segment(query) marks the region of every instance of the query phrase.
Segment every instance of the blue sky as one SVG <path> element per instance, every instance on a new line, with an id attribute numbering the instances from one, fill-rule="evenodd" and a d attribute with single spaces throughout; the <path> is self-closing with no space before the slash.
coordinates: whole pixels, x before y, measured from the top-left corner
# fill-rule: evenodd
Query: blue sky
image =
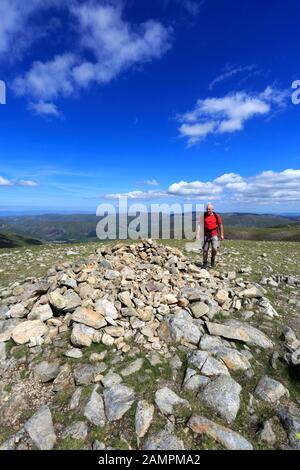
<path id="1" fill-rule="evenodd" d="M 118 194 L 128 195 L 130 202 L 157 203 L 214 202 L 217 209 L 223 211 L 300 212 L 300 142 L 299 138 L 300 106 L 292 103 L 292 83 L 300 78 L 300 66 L 297 48 L 299 41 L 299 3 L 295 0 L 264 2 L 256 0 L 233 1 L 223 0 L 125 0 L 121 1 L 55 0 L 0 0 L 0 77 L 7 85 L 7 104 L 0 107 L 0 210 L 96 210 L 97 205 L 103 202 L 117 203 Z"/>

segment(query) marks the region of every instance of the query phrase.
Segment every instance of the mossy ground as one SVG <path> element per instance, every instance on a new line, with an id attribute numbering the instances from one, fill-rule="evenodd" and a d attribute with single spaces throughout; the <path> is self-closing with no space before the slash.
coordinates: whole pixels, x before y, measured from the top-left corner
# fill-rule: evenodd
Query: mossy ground
<path id="1" fill-rule="evenodd" d="M 14 432 L 15 431 L 10 428 L 2 427 L 0 430 L 0 446 L 7 440 L 11 437 L 13 436 Z"/>
<path id="2" fill-rule="evenodd" d="M 66 437 L 61 440 L 56 447 L 56 450 L 79 450 L 83 449 L 85 445 L 85 441 L 81 439 L 75 439 L 71 437 Z"/>

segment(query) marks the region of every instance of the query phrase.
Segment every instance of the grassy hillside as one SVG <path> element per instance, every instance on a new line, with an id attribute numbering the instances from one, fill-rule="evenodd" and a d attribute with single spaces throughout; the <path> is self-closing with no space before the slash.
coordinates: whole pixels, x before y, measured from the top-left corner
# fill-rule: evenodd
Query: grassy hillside
<path id="1" fill-rule="evenodd" d="M 221 214 L 224 225 L 230 227 L 245 227 L 249 228 L 272 227 L 285 225 L 300 222 L 300 217 L 296 216 L 285 216 L 270 214 L 263 214 L 241 213 L 224 213 L 226 214 Z"/>
<path id="2" fill-rule="evenodd" d="M 233 227 L 225 227 L 225 234 L 227 239 L 236 240 L 252 240 L 287 241 L 300 241 L 300 223 L 294 223 L 296 224 L 278 226 L 274 227 L 249 228 Z"/>
<path id="3" fill-rule="evenodd" d="M 10 248 L 27 246 L 34 245 L 41 245 L 42 243 L 41 241 L 36 239 L 32 238 L 25 237 L 11 233 L 8 233 L 0 232 L 0 248 Z"/>
<path id="4" fill-rule="evenodd" d="M 0 219 L 0 229 L 4 230 L 25 236 L 34 237 L 37 233 L 39 238 L 45 241 L 83 241 L 92 238 L 96 238 L 96 227 L 98 220 L 100 219 L 93 215 L 80 214 L 76 215 L 52 215 L 6 217 Z"/>

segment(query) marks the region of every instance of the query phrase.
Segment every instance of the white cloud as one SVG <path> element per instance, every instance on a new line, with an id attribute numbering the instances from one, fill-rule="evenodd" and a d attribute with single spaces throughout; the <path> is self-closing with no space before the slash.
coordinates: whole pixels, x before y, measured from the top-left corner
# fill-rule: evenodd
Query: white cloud
<path id="1" fill-rule="evenodd" d="M 175 3 L 182 7 L 185 10 L 191 15 L 196 17 L 199 13 L 205 1 L 206 0 L 164 0 L 164 4 L 168 5 L 171 3 Z"/>
<path id="2" fill-rule="evenodd" d="M 194 181 L 189 183 L 185 182 L 174 183 L 169 187 L 168 192 L 180 196 L 191 196 L 195 197 L 200 196 L 204 199 L 223 199 L 224 202 L 228 200 L 245 203 L 252 202 L 264 204 L 268 204 L 276 202 L 296 202 L 300 201 L 300 170 L 290 169 L 286 169 L 281 172 L 265 171 L 257 175 L 245 178 L 238 174 L 234 173 L 223 174 L 211 182 Z"/>
<path id="3" fill-rule="evenodd" d="M 204 138 L 210 133 L 214 132 L 216 126 L 215 122 L 212 121 L 210 122 L 195 124 L 189 124 L 185 123 L 180 126 L 179 131 L 182 137 L 187 137 L 188 139 L 188 146 L 191 146 L 196 143 L 201 139 Z"/>
<path id="4" fill-rule="evenodd" d="M 199 99 L 196 104 L 193 110 L 179 116 L 178 119 L 182 123 L 179 129 L 180 136 L 187 138 L 188 146 L 193 145 L 206 137 L 210 134 L 216 134 L 231 133 L 242 130 L 246 122 L 255 117 L 268 115 L 277 107 L 282 107 L 286 105 L 288 96 L 287 90 L 278 90 L 268 86 L 262 93 L 257 93 L 235 92 L 220 98 L 213 98 Z"/>
<path id="5" fill-rule="evenodd" d="M 281 107 L 285 107 L 286 105 L 287 99 L 290 98 L 290 90 L 282 90 L 269 86 L 267 86 L 265 90 L 260 94 L 260 98 L 269 102 L 277 105 Z"/>
<path id="6" fill-rule="evenodd" d="M 247 179 L 243 179 L 243 185 L 233 187 L 229 187 L 229 189 L 233 190 L 233 197 L 239 200 L 241 199 L 247 201 L 254 200 L 257 202 L 263 202 L 263 203 L 271 201 L 276 202 L 300 201 L 300 170 L 287 169 L 281 172 L 265 171 L 253 177 Z"/>
<path id="7" fill-rule="evenodd" d="M 0 177 L 0 186 L 22 186 L 33 187 L 38 186 L 38 183 L 34 181 L 30 180 L 23 180 L 25 179 L 18 180 L 9 180 L 1 176 Z"/>
<path id="8" fill-rule="evenodd" d="M 121 198 L 126 198 L 129 200 L 151 200 L 157 198 L 176 198 L 177 200 L 192 199 L 206 201 L 217 201 L 235 205 L 251 203 L 266 205 L 270 206 L 274 203 L 290 203 L 300 202 L 300 169 L 287 169 L 280 172 L 275 172 L 270 170 L 262 172 L 257 175 L 245 177 L 233 172 L 223 174 L 211 181 L 201 181 L 197 180 L 192 182 L 182 181 L 172 183 L 166 190 L 153 190 L 145 191 L 137 190 L 121 193 L 116 193 L 106 194 L 103 198 L 114 200 Z"/>
<path id="9" fill-rule="evenodd" d="M 153 180 L 146 180 L 145 183 L 146 185 L 153 186 L 158 186 L 161 184 L 155 179 L 151 179 Z"/>
<path id="10" fill-rule="evenodd" d="M 13 183 L 5 178 L 1 176 L 0 177 L 0 186 L 11 186 Z"/>
<path id="11" fill-rule="evenodd" d="M 231 78 L 241 73 L 248 72 L 252 72 L 257 69 L 256 65 L 252 64 L 253 65 L 235 67 L 231 68 L 220 75 L 213 80 L 209 85 L 209 90 L 213 89 L 215 85 Z"/>
<path id="12" fill-rule="evenodd" d="M 214 183 L 222 185 L 225 185 L 238 183 L 242 181 L 242 177 L 238 174 L 234 173 L 226 173 L 228 174 L 224 174 L 219 177 L 215 179 L 214 178 Z"/>
<path id="13" fill-rule="evenodd" d="M 229 183 L 225 185 L 226 189 L 228 189 L 234 191 L 242 191 L 246 190 L 247 186 L 247 183 L 241 179 L 241 181 L 239 182 L 235 182 Z"/>
<path id="14" fill-rule="evenodd" d="M 181 181 L 170 185 L 167 192 L 170 194 L 180 196 L 193 197 L 198 198 L 205 199 L 212 196 L 217 196 L 223 192 L 222 187 L 219 186 L 211 182 L 206 182 L 196 181 L 188 183 L 189 182 Z"/>
<path id="15" fill-rule="evenodd" d="M 69 2 L 66 0 L 0 0 L 0 16 L 1 20 L 0 25 L 0 56 L 9 60 L 11 60 L 13 55 L 30 47 L 34 41 L 38 40 L 41 34 L 44 35 L 47 31 L 47 26 L 43 25 L 43 33 L 37 25 L 30 24 L 29 28 L 28 23 L 29 21 L 35 13 L 42 9 L 45 9 L 54 6 L 64 7 Z M 9 57 L 6 56 L 9 51 Z"/>
<path id="16" fill-rule="evenodd" d="M 0 55 L 6 53 L 11 45 L 14 35 L 22 32 L 28 17 L 35 9 L 40 1 L 32 1 L 28 0 L 25 2 L 21 0 L 1 0 L 0 5 L 0 15 L 1 19 L 0 26 Z"/>
<path id="17" fill-rule="evenodd" d="M 97 60 L 94 64 L 95 70 L 95 79 L 100 83 L 105 83 L 110 81 L 124 70 L 137 63 L 146 62 L 155 58 L 159 58 L 170 46 L 170 29 L 168 29 L 158 22 L 150 20 L 137 26 L 134 26 L 122 19 L 122 11 L 121 7 L 109 5 L 105 6 L 88 4 L 85 4 L 72 10 L 79 22 L 81 35 L 81 43 L 83 47 L 92 50 Z"/>
<path id="18" fill-rule="evenodd" d="M 40 185 L 37 182 L 29 180 L 21 180 L 17 182 L 17 185 L 21 186 L 32 187 L 36 187 Z"/>
<path id="19" fill-rule="evenodd" d="M 14 89 L 17 95 L 31 96 L 31 97 L 39 100 L 39 101 L 55 99 L 60 95 L 67 96 L 71 95 L 74 91 L 75 85 L 72 72 L 72 68 L 75 64 L 77 59 L 73 54 L 65 54 L 63 55 L 57 56 L 52 60 L 44 63 L 39 61 L 33 63 L 32 68 L 22 77 L 18 77 L 14 82 Z"/>
<path id="20" fill-rule="evenodd" d="M 106 200 L 107 199 L 117 199 L 121 198 L 136 199 L 153 199 L 163 197 L 168 197 L 169 195 L 164 191 L 151 190 L 147 191 L 135 190 L 136 191 L 132 191 L 125 193 L 113 193 L 105 195 Z"/>
<path id="21" fill-rule="evenodd" d="M 29 105 L 29 109 L 33 110 L 36 114 L 41 115 L 58 117 L 60 116 L 60 112 L 58 111 L 57 106 L 53 103 L 47 103 L 43 101 L 39 101 L 38 103 L 32 103 Z"/>
<path id="22" fill-rule="evenodd" d="M 189 13 L 194 16 L 197 16 L 199 13 L 204 1 L 194 0 L 180 0 L 180 2 L 182 5 L 187 11 Z"/>
<path id="23" fill-rule="evenodd" d="M 38 102 L 33 104 L 32 108 L 50 114 L 55 115 L 57 111 L 53 101 L 59 97 L 67 97 L 75 94 L 82 88 L 87 87 L 94 82 L 100 85 L 105 84 L 117 77 L 123 72 L 137 65 L 142 64 L 161 57 L 171 46 L 171 29 L 165 27 L 159 22 L 150 20 L 138 25 L 131 24 L 123 19 L 121 4 L 99 4 L 87 2 L 75 6 L 71 1 L 70 12 L 76 25 L 78 36 L 78 44 L 74 44 L 74 51 L 67 52 L 56 56 L 47 62 L 37 61 L 33 63 L 29 71 L 22 76 L 16 78 L 13 85 L 16 94 L 29 97 Z M 84 58 L 86 51 L 89 55 L 89 61 Z M 77 51 L 79 44 L 82 52 Z"/>

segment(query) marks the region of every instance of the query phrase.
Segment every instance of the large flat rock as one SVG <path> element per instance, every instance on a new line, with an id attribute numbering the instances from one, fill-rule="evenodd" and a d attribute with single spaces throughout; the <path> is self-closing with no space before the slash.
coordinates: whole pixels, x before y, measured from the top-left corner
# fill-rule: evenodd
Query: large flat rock
<path id="1" fill-rule="evenodd" d="M 170 432 L 166 430 L 162 430 L 156 434 L 150 435 L 146 440 L 143 447 L 144 450 L 184 450 L 184 445 L 182 440 L 177 437 L 175 433 Z"/>
<path id="2" fill-rule="evenodd" d="M 167 315 L 164 320 L 161 324 L 158 331 L 159 336 L 166 342 L 174 342 L 178 343 L 187 342 L 193 344 L 198 345 L 199 342 L 202 335 L 202 332 L 199 326 L 188 312 L 184 310 L 182 310 L 174 315 Z"/>
<path id="3" fill-rule="evenodd" d="M 155 398 L 155 402 L 162 414 L 169 414 L 171 415 L 175 413 L 174 407 L 179 405 L 187 409 L 191 409 L 189 402 L 186 400 L 181 398 L 177 394 L 167 387 L 164 387 L 156 391 Z"/>
<path id="4" fill-rule="evenodd" d="M 261 399 L 270 403 L 275 403 L 280 400 L 283 396 L 288 395 L 288 391 L 280 382 L 269 377 L 265 375 L 259 381 L 256 387 L 255 392 Z"/>
<path id="5" fill-rule="evenodd" d="M 269 349 L 273 348 L 273 344 L 271 340 L 262 332 L 256 328 L 252 326 L 242 322 L 235 320 L 230 320 L 223 324 L 216 323 L 210 322 L 206 322 L 206 325 L 210 334 L 217 336 L 221 336 L 225 338 L 241 341 L 253 345 L 258 346 L 265 349 Z"/>
<path id="6" fill-rule="evenodd" d="M 220 425 L 202 416 L 197 415 L 193 415 L 187 424 L 195 433 L 202 435 L 206 435 L 211 437 L 218 442 L 227 449 L 232 450 L 253 450 L 252 444 L 242 436 L 235 432 L 230 429 Z"/>
<path id="7" fill-rule="evenodd" d="M 83 307 L 78 307 L 72 315 L 72 321 L 79 323 L 81 323 L 87 326 L 97 329 L 104 327 L 107 323 L 105 319 L 102 314 L 93 310 L 89 308 Z"/>
<path id="8" fill-rule="evenodd" d="M 199 392 L 198 397 L 205 405 L 213 409 L 217 413 L 226 421 L 230 423 L 234 421 L 239 410 L 240 404 L 240 400 L 239 396 L 241 391 L 241 386 L 229 376 L 222 375 L 210 381 L 203 391 Z"/>
<path id="9" fill-rule="evenodd" d="M 128 411 L 134 402 L 135 398 L 134 390 L 122 384 L 118 384 L 112 387 L 104 389 L 103 393 L 105 406 L 105 411 L 108 421 L 115 421 L 121 419 L 124 414 Z"/>
<path id="10" fill-rule="evenodd" d="M 106 421 L 103 398 L 98 392 L 97 394 L 97 389 L 94 389 L 87 402 L 84 409 L 84 415 L 90 422 L 96 426 L 101 427 L 105 425 Z"/>
<path id="11" fill-rule="evenodd" d="M 16 326 L 12 332 L 11 336 L 15 343 L 20 344 L 24 344 L 29 342 L 31 337 L 38 337 L 43 336 L 47 333 L 48 329 L 44 323 L 40 320 L 29 320 L 21 323 Z"/>
<path id="12" fill-rule="evenodd" d="M 54 430 L 51 413 L 49 407 L 45 405 L 38 410 L 25 424 L 24 427 L 27 432 L 34 443 L 39 450 L 50 450 L 54 447 L 56 440 L 56 436 Z"/>

